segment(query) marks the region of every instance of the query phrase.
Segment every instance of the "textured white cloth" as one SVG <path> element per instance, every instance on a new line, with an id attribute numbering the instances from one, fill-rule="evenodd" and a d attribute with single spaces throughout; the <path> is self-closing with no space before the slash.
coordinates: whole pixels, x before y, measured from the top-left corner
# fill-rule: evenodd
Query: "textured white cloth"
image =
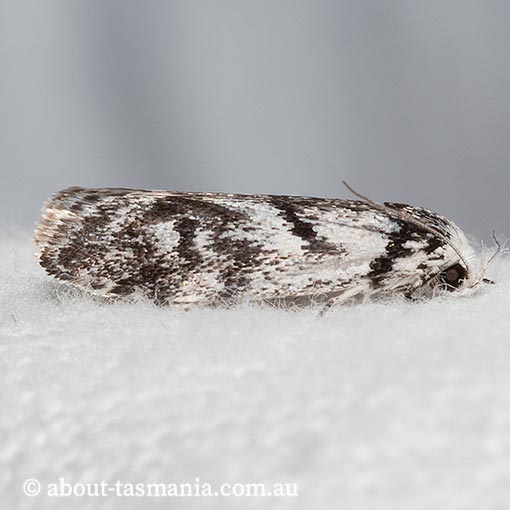
<path id="1" fill-rule="evenodd" d="M 231 310 L 178 311 L 145 303 L 103 305 L 55 283 L 37 265 L 28 236 L 2 231 L 0 239 L 0 509 L 138 508 L 261 508 L 424 509 L 506 509 L 510 504 L 510 261 L 502 257 L 489 271 L 498 285 L 484 287 L 475 297 L 459 299 L 448 297 L 417 304 L 400 301 L 339 308 L 320 319 L 312 309 L 295 312 L 246 306 Z M 26 497 L 21 489 L 24 479 L 37 477 L 44 486 L 62 477 L 71 483 L 107 481 L 171 483 L 199 481 L 214 484 L 240 482 L 297 482 L 298 498 L 72 498 Z"/>

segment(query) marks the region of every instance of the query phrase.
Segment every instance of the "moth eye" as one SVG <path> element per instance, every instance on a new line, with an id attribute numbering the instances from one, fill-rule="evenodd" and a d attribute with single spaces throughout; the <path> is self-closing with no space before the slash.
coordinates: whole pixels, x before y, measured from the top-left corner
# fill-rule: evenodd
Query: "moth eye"
<path id="1" fill-rule="evenodd" d="M 465 279 L 467 273 L 464 267 L 459 264 L 456 264 L 451 266 L 444 271 L 440 274 L 439 279 L 443 287 L 451 291 L 459 288 L 462 283 Z"/>

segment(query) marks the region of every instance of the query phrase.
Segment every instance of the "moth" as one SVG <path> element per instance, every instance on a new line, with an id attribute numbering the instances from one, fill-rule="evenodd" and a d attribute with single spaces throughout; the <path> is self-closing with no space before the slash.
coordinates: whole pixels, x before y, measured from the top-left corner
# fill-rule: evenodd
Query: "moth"
<path id="1" fill-rule="evenodd" d="M 377 203 L 357 193 L 344 183 L 360 200 L 347 200 L 290 196 L 229 194 L 72 187 L 56 193 L 45 205 L 34 239 L 37 246 L 39 263 L 52 277 L 100 296 L 113 297 L 141 294 L 160 303 L 209 306 L 246 301 L 270 303 L 326 303 L 327 307 L 346 302 L 389 298 L 399 294 L 411 299 L 429 297 L 449 291 L 462 295 L 470 293 L 484 280 L 486 264 L 477 272 L 473 266 L 474 252 L 460 228 L 440 214 L 418 207 L 397 203 Z"/>

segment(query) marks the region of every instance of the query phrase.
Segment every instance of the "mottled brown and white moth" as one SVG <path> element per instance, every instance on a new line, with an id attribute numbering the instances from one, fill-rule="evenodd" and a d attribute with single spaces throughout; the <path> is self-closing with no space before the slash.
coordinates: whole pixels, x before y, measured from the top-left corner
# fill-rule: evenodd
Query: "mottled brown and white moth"
<path id="1" fill-rule="evenodd" d="M 42 217 L 35 233 L 39 263 L 52 276 L 97 295 L 108 297 L 142 294 L 158 302 L 185 305 L 214 305 L 244 301 L 290 303 L 317 301 L 332 304 L 388 297 L 398 294 L 411 298 L 430 296 L 448 290 L 463 294 L 471 292 L 482 281 L 485 267 L 477 274 L 471 264 L 473 253 L 463 233 L 453 222 L 434 212 L 418 207 L 395 203 L 378 204 L 358 195 L 363 201 L 284 196 L 135 190 L 129 189 L 88 189 L 73 187 L 56 193 L 44 207 Z"/>

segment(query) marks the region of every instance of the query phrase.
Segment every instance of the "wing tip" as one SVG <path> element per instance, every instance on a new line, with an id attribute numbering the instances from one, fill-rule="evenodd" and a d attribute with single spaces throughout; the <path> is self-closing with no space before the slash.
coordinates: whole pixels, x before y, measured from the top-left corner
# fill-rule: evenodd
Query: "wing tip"
<path id="1" fill-rule="evenodd" d="M 76 223 L 80 216 L 71 210 L 72 205 L 81 203 L 83 201 L 78 195 L 88 191 L 87 188 L 76 186 L 71 186 L 55 193 L 47 200 L 43 204 L 40 217 L 35 227 L 32 239 L 34 244 L 39 248 L 38 256 L 39 260 L 44 249 L 58 246 L 67 234 L 70 226 Z"/>

